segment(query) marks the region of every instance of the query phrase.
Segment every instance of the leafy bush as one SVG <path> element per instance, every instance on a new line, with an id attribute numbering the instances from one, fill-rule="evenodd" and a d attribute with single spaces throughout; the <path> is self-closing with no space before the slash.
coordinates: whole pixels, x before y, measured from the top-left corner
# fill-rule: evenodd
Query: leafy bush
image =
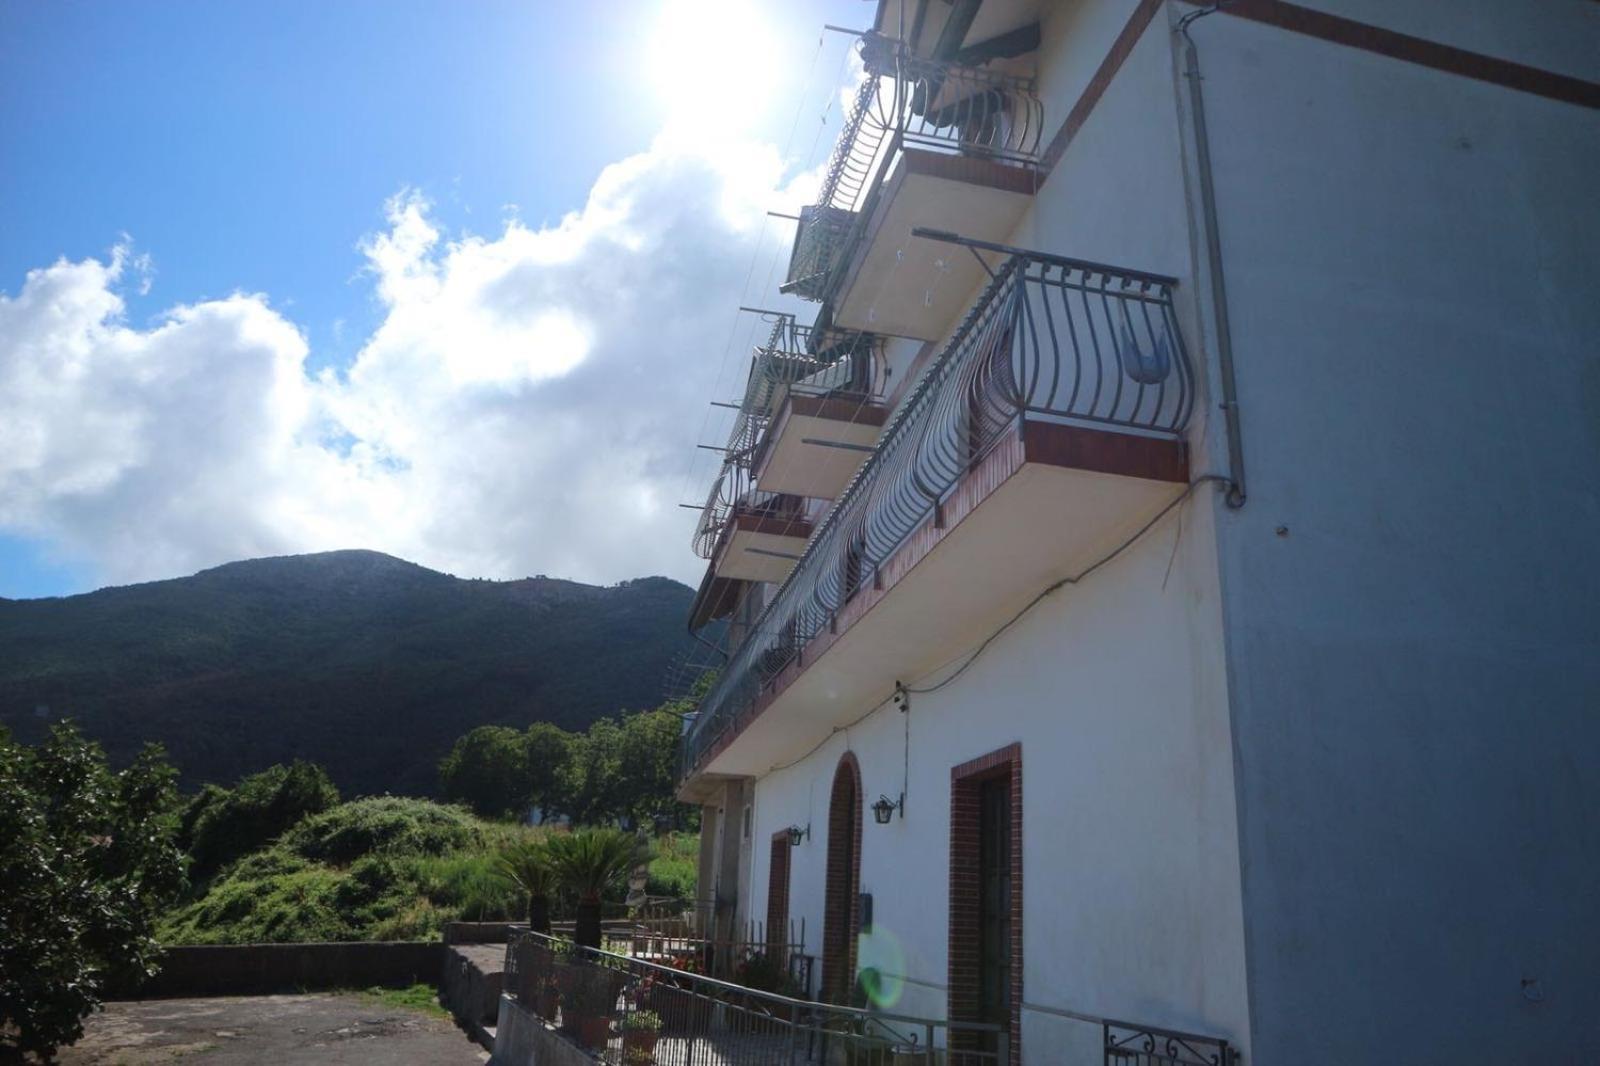
<path id="1" fill-rule="evenodd" d="M 535 835 L 536 831 L 481 823 L 463 810 L 422 800 L 385 797 L 348 802 L 306 819 L 267 848 L 238 860 L 213 880 L 204 895 L 167 915 L 160 937 L 168 943 L 228 943 L 387 939 L 432 939 L 451 920 L 508 920 L 519 916 L 525 904 L 516 888 L 497 875 L 494 866 L 497 848 Z"/>
<path id="2" fill-rule="evenodd" d="M 183 842 L 193 861 L 190 874 L 198 880 L 206 879 L 229 862 L 259 848 L 299 822 L 304 817 L 327 810 L 339 802 L 339 794 L 324 769 L 313 763 L 297 760 L 290 766 L 277 765 L 241 779 L 232 791 L 209 784 L 190 801 L 182 816 Z"/>
<path id="3" fill-rule="evenodd" d="M 155 972 L 160 948 L 151 934 L 159 908 L 182 889 L 183 869 L 177 836 L 175 773 L 157 748 L 149 747 L 123 772 L 110 771 L 102 748 L 84 739 L 71 724 L 59 724 L 37 749 L 18 744 L 0 727 L 0 999 L 0 1060 L 10 1061 L 14 1052 L 31 1052 L 49 1059 L 56 1047 L 75 1041 L 82 1034 L 82 1019 L 96 1008 L 108 985 L 136 983 Z"/>
<path id="4" fill-rule="evenodd" d="M 311 859 L 343 866 L 362 856 L 382 850 L 400 854 L 439 855 L 483 841 L 478 822 L 463 810 L 423 800 L 384 796 L 353 801 L 303 820 L 282 838 L 282 843 L 293 852 Z"/>
<path id="5" fill-rule="evenodd" d="M 660 837 L 654 843 L 646 890 L 650 896 L 665 896 L 683 899 L 694 899 L 697 890 L 699 842 L 697 833 L 675 833 Z"/>

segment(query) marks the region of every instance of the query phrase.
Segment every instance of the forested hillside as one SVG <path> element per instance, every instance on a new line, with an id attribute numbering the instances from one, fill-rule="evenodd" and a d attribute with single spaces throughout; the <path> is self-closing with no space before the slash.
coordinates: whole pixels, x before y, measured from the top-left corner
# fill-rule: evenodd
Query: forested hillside
<path id="1" fill-rule="evenodd" d="M 186 785 L 226 780 L 300 757 L 322 763 L 345 795 L 435 792 L 438 762 L 458 737 L 477 725 L 549 722 L 574 731 L 618 710 L 652 708 L 662 701 L 664 680 L 691 643 L 683 627 L 692 591 L 670 579 L 649 577 L 606 588 L 540 577 L 506 582 L 463 580 L 375 552 L 344 551 L 232 563 L 188 577 L 46 600 L 0 601 L 0 720 L 26 742 L 39 737 L 50 722 L 72 716 L 120 762 L 150 739 L 165 744 Z"/>

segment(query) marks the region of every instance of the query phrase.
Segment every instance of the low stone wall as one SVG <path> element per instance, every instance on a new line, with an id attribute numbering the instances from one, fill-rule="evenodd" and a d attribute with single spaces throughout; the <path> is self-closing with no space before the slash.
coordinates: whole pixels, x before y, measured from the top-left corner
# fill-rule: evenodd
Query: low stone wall
<path id="1" fill-rule="evenodd" d="M 574 1044 L 508 995 L 501 995 L 499 1002 L 499 1014 L 490 1066 L 594 1066 L 599 1061 L 596 1056 Z"/>
<path id="2" fill-rule="evenodd" d="M 526 932 L 529 928 L 526 922 L 458 922 L 447 922 L 443 929 L 443 942 L 448 945 L 458 944 L 507 943 L 514 932 Z"/>
<path id="3" fill-rule="evenodd" d="M 450 945 L 446 950 L 441 994 L 445 1005 L 459 1019 L 469 1026 L 491 1026 L 495 1024 L 502 990 L 505 953 L 504 944 L 469 944 Z"/>
<path id="4" fill-rule="evenodd" d="M 136 988 L 119 990 L 117 998 L 193 997 L 260 994 L 377 986 L 404 987 L 419 983 L 439 985 L 445 966 L 445 946 L 438 941 L 421 942 L 376 942 L 184 946 L 168 948 L 162 960 L 160 974 Z"/>

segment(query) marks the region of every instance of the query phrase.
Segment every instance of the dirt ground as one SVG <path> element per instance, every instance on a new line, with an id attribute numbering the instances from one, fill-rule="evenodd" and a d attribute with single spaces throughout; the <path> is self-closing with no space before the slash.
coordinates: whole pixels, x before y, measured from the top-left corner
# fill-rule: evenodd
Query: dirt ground
<path id="1" fill-rule="evenodd" d="M 176 1061 L 211 1064 L 269 1063 L 275 1066 L 321 1063 L 463 1066 L 485 1063 L 489 1057 L 447 1018 L 389 1005 L 354 993 L 154 1000 L 112 1003 L 87 1021 L 84 1039 L 60 1054 L 58 1062 L 75 1066 L 135 1066 Z"/>

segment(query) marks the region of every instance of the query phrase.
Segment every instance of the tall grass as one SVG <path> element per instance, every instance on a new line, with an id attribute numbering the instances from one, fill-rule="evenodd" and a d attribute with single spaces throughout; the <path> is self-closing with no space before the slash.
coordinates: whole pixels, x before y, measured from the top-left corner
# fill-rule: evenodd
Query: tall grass
<path id="1" fill-rule="evenodd" d="M 176 908 L 161 924 L 159 939 L 171 944 L 422 939 L 437 937 L 446 922 L 524 920 L 527 902 L 518 888 L 494 867 L 498 853 L 510 845 L 546 835 L 550 830 L 480 820 L 461 808 L 415 799 L 385 797 L 348 802 L 304 819 L 267 846 L 236 861 L 210 881 L 202 895 Z M 653 895 L 693 897 L 699 838 L 682 832 L 654 840 L 647 891 Z"/>

